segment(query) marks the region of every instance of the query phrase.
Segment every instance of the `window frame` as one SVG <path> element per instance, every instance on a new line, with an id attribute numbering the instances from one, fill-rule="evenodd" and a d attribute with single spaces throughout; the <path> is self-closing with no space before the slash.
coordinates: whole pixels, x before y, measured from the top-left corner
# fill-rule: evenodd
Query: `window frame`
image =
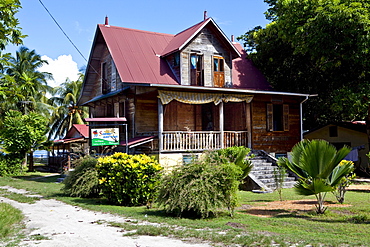
<path id="1" fill-rule="evenodd" d="M 225 60 L 223 56 L 219 55 L 214 55 L 212 58 L 212 63 L 213 81 L 214 87 L 224 87 L 225 85 Z M 222 81 L 220 83 L 220 77 Z M 217 62 L 217 67 L 216 64 L 216 60 Z"/>
<path id="2" fill-rule="evenodd" d="M 189 65 L 190 79 L 190 85 L 193 86 L 204 86 L 204 57 L 202 53 L 190 53 Z M 192 57 L 196 57 L 196 60 L 195 67 L 192 62 Z"/>
<path id="3" fill-rule="evenodd" d="M 290 126 L 289 119 L 289 104 L 278 104 L 268 103 L 266 109 L 267 117 L 266 115 L 267 121 L 266 125 L 267 127 L 267 131 L 274 132 L 280 132 L 289 131 L 289 124 Z M 281 112 L 280 121 L 279 123 L 275 123 L 274 115 L 279 113 L 276 113 L 277 108 L 275 107 L 274 109 L 274 106 L 279 106 L 277 105 L 281 106 Z M 281 126 L 281 128 L 277 128 L 276 126 Z"/>

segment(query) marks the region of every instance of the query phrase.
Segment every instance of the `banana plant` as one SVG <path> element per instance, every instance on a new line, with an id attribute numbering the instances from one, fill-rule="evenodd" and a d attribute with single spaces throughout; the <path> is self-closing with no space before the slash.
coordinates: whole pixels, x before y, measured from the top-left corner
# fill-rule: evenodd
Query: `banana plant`
<path id="1" fill-rule="evenodd" d="M 278 164 L 295 173 L 299 179 L 295 187 L 298 194 L 305 195 L 315 195 L 317 200 L 316 209 L 317 213 L 322 214 L 327 210 L 324 204 L 326 193 L 334 191 L 340 183 L 343 177 L 353 171 L 353 165 L 349 162 L 343 165 L 339 166 L 340 163 L 346 156 L 350 152 L 350 148 L 346 146 L 337 151 L 335 147 L 326 141 L 322 140 L 302 140 L 293 147 L 291 156 L 291 160 L 284 157 L 278 160 Z"/>

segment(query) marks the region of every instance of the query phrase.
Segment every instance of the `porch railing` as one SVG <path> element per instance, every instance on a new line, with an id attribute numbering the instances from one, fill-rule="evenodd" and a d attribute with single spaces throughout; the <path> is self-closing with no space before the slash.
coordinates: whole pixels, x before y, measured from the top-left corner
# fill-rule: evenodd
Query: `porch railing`
<path id="1" fill-rule="evenodd" d="M 241 145 L 246 146 L 248 142 L 247 137 L 247 131 L 224 131 L 224 145 L 222 145 L 221 131 L 165 131 L 162 133 L 163 147 L 162 151 L 197 151 L 210 150 L 221 149 L 222 147 L 241 146 Z"/>

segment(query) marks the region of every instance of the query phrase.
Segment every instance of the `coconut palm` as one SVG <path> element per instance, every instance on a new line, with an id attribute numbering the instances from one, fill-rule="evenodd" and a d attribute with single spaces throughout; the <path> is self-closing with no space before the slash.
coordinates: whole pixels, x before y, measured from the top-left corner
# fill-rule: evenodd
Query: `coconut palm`
<path id="1" fill-rule="evenodd" d="M 37 71 L 42 65 L 47 64 L 46 60 L 41 59 L 41 56 L 36 53 L 35 50 L 30 51 L 28 48 L 22 46 L 16 53 L 16 57 L 10 57 L 8 60 L 9 63 L 5 69 L 6 75 L 13 80 L 7 80 L 7 84 L 11 83 L 11 87 L 19 93 L 18 101 L 16 107 L 11 107 L 16 110 L 19 110 L 25 114 L 31 111 L 35 111 L 40 113 L 47 117 L 49 115 L 51 108 L 47 105 L 46 94 L 51 92 L 51 87 L 47 85 L 47 80 L 53 78 L 50 73 Z"/>
<path id="2" fill-rule="evenodd" d="M 317 206 L 316 204 L 317 213 L 321 214 L 325 212 L 324 202 L 326 193 L 334 191 L 341 181 L 341 179 L 352 171 L 353 166 L 350 162 L 344 165 L 339 165 L 342 160 L 350 151 L 349 147 L 344 147 L 338 151 L 336 149 L 333 145 L 323 140 L 303 140 L 295 145 L 292 150 L 291 161 L 286 158 L 279 159 L 278 164 L 295 173 L 299 178 L 298 182 L 295 187 L 297 192 L 302 195 L 315 195 L 317 200 Z"/>
<path id="3" fill-rule="evenodd" d="M 63 137 L 73 124 L 84 124 L 84 118 L 88 117 L 88 107 L 77 106 L 77 102 L 80 95 L 81 90 L 83 82 L 83 74 L 80 72 L 79 77 L 76 81 L 71 81 L 68 79 L 58 87 L 54 88 L 53 94 L 56 95 L 50 99 L 52 103 L 55 107 L 51 119 L 51 127 L 49 135 L 49 138 L 59 138 Z"/>

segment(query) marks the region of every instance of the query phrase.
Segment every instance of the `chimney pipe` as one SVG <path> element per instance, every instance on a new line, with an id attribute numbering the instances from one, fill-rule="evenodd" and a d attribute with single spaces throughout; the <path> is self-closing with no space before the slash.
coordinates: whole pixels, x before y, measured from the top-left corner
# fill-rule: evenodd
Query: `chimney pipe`
<path id="1" fill-rule="evenodd" d="M 108 26 L 109 25 L 108 20 L 108 16 L 106 16 L 105 19 L 105 25 Z"/>
<path id="2" fill-rule="evenodd" d="M 208 19 L 207 18 L 207 11 L 204 11 L 204 20 Z"/>
<path id="3" fill-rule="evenodd" d="M 231 35 L 231 41 L 234 42 L 234 35 Z"/>

